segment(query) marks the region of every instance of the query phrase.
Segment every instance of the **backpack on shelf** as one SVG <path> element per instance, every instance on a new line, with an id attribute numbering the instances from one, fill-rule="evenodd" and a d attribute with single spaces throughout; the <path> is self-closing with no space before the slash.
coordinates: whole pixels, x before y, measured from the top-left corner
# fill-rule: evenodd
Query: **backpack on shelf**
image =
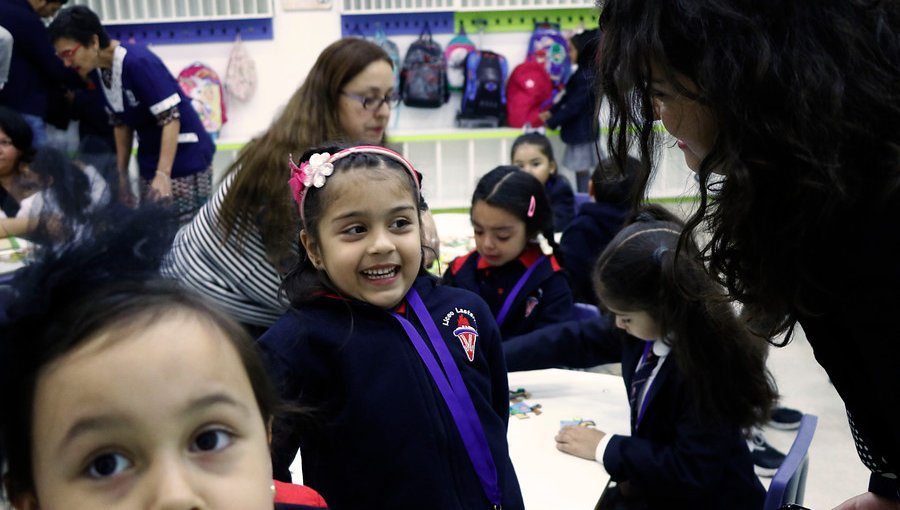
<path id="1" fill-rule="evenodd" d="M 568 42 L 562 34 L 558 23 L 537 22 L 529 42 L 526 60 L 543 64 L 554 85 L 556 91 L 561 90 L 570 76 L 572 63 L 569 54 Z"/>
<path id="2" fill-rule="evenodd" d="M 372 42 L 382 48 L 388 55 L 392 62 L 394 77 L 394 89 L 400 91 L 401 62 L 399 49 L 396 43 L 388 39 L 381 23 L 376 22 L 376 27 L 374 36 Z"/>
<path id="3" fill-rule="evenodd" d="M 444 54 L 447 67 L 447 73 L 448 85 L 451 91 L 462 91 L 465 81 L 465 61 L 468 54 L 476 49 L 475 45 L 465 32 L 464 24 L 461 20 L 459 31 L 448 44 Z"/>
<path id="4" fill-rule="evenodd" d="M 430 28 L 426 25 L 418 39 L 411 44 L 404 59 L 401 77 L 401 94 L 405 105 L 413 107 L 438 108 L 444 104 L 449 98 L 446 68 L 443 51 L 440 45 L 433 40 Z"/>
<path id="5" fill-rule="evenodd" d="M 504 125 L 507 109 L 506 84 L 508 69 L 506 58 L 494 52 L 483 50 L 477 50 L 468 54 L 466 60 L 466 74 L 460 111 L 457 117 L 457 122 L 460 127 L 498 127 Z"/>
<path id="6" fill-rule="evenodd" d="M 527 125 L 533 128 L 542 127 L 543 121 L 538 117 L 541 112 L 549 109 L 553 105 L 554 85 L 544 66 L 536 62 L 526 61 L 515 67 L 510 75 L 507 86 L 507 122 L 510 127 L 523 127 Z"/>
<path id="7" fill-rule="evenodd" d="M 197 113 L 206 131 L 211 134 L 217 134 L 227 120 L 222 83 L 217 73 L 205 64 L 199 62 L 195 62 L 182 70 L 177 77 L 178 84 L 184 93 L 191 101 L 193 107 Z"/>

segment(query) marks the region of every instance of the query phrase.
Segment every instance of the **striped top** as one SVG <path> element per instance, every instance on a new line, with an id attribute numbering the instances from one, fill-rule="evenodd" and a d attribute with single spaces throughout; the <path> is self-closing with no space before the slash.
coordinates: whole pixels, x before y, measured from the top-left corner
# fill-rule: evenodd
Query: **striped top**
<path id="1" fill-rule="evenodd" d="M 267 256 L 259 230 L 254 225 L 247 234 L 240 249 L 234 236 L 225 242 L 224 228 L 219 224 L 222 203 L 234 179 L 235 173 L 230 173 L 223 181 L 216 192 L 200 210 L 191 222 L 183 226 L 177 234 L 172 248 L 163 264 L 162 272 L 165 277 L 174 279 L 219 304 L 230 316 L 243 323 L 267 327 L 276 321 L 289 307 L 289 303 L 278 295 L 282 278 Z"/>

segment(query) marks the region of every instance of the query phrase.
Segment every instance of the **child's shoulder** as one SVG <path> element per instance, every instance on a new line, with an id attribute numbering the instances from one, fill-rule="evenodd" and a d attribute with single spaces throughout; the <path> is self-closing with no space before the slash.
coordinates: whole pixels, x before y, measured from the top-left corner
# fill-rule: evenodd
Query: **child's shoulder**
<path id="1" fill-rule="evenodd" d="M 466 264 L 466 263 L 471 261 L 474 262 L 477 257 L 474 255 L 478 252 L 475 250 L 473 250 L 468 253 L 464 255 L 459 256 L 452 260 L 449 267 L 449 270 L 452 275 L 456 275 Z"/>

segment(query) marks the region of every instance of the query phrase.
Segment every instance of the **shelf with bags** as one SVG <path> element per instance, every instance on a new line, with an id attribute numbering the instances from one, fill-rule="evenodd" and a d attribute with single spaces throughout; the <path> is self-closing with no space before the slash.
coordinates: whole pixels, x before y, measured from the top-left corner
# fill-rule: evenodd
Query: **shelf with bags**
<path id="1" fill-rule="evenodd" d="M 574 3 L 572 7 L 562 8 L 556 6 L 541 8 L 531 5 L 526 8 L 511 8 L 504 10 L 482 10 L 478 7 L 458 7 L 452 10 L 446 6 L 449 2 L 474 0 L 418 0 L 426 6 L 416 12 L 387 12 L 379 6 L 389 3 L 395 3 L 400 0 L 351 0 L 372 4 L 371 8 L 343 12 L 341 18 L 342 36 L 373 37 L 380 26 L 386 35 L 418 35 L 427 25 L 434 34 L 453 34 L 462 21 L 467 27 L 483 26 L 486 33 L 531 32 L 536 24 L 547 22 L 559 24 L 561 30 L 573 30 L 586 27 L 596 26 L 598 21 L 598 12 L 596 8 L 579 6 Z M 489 0 L 493 2 L 508 2 L 513 0 Z M 500 9 L 499 5 L 493 9 Z"/>

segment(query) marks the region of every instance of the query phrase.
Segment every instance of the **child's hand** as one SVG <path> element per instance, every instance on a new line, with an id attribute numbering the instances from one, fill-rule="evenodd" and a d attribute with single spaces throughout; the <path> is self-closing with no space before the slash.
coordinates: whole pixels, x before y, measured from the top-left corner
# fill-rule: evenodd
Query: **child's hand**
<path id="1" fill-rule="evenodd" d="M 555 438 L 557 445 L 557 450 L 589 460 L 595 460 L 595 454 L 597 446 L 606 434 L 599 430 L 592 427 L 579 427 L 563 427 L 559 432 Z"/>

